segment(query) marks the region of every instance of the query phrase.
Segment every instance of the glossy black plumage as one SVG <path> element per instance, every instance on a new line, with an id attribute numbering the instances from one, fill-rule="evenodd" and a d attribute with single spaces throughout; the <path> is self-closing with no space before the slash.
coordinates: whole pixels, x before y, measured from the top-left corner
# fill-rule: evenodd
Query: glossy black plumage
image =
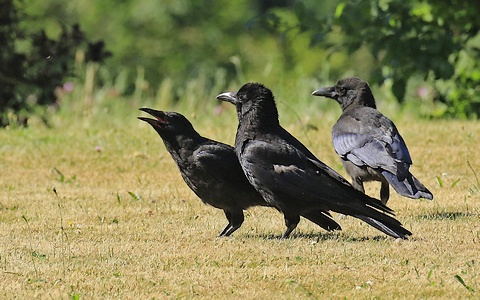
<path id="1" fill-rule="evenodd" d="M 224 93 L 217 96 L 218 99 L 233 103 L 237 108 L 239 123 L 235 143 L 235 151 L 245 174 L 249 181 L 263 197 L 267 203 L 276 207 L 287 217 L 294 217 L 308 212 L 320 210 L 327 212 L 331 210 L 343 214 L 354 216 L 364 221 L 385 233 L 396 238 L 404 238 L 412 234 L 395 219 L 387 214 L 393 214 L 391 210 L 378 200 L 370 197 L 356 190 L 340 175 L 319 160 L 299 141 L 279 125 L 278 114 L 273 95 L 269 89 L 258 83 L 247 83 L 236 93 Z"/>
<path id="2" fill-rule="evenodd" d="M 168 151 L 180 170 L 181 176 L 192 191 L 205 203 L 223 210 L 229 222 L 225 228 L 219 236 L 229 236 L 241 226 L 244 220 L 243 210 L 253 206 L 269 206 L 258 192 L 247 181 L 232 147 L 228 145 L 201 136 L 184 116 L 175 112 L 166 112 L 145 108 L 139 109 L 150 114 L 157 119 L 140 117 L 139 119 L 148 123 L 155 129 L 162 139 Z M 318 212 L 308 212 L 303 216 L 327 230 L 341 230 L 340 226 L 326 213 Z M 290 221 L 286 221 L 288 227 Z"/>

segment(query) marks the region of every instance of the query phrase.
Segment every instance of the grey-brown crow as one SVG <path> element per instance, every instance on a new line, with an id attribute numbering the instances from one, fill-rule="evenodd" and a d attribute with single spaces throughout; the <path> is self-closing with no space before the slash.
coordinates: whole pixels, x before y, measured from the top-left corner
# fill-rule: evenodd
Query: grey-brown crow
<path id="1" fill-rule="evenodd" d="M 217 99 L 233 103 L 237 108 L 239 122 L 235 142 L 235 152 L 242 168 L 248 180 L 264 198 L 267 203 L 278 208 L 286 216 L 296 216 L 318 210 L 327 211 L 331 210 L 343 214 L 354 216 L 366 222 L 384 233 L 396 238 L 405 238 L 412 233 L 402 226 L 400 222 L 387 214 L 393 214 L 392 210 L 376 199 L 370 197 L 353 188 L 344 178 L 315 157 L 302 143 L 280 126 L 278 118 L 278 113 L 272 92 L 262 84 L 256 83 L 247 83 L 241 87 L 237 93 L 229 92 L 218 95 Z"/>
<path id="2" fill-rule="evenodd" d="M 347 172 L 352 178 L 352 185 L 357 189 L 364 192 L 363 181 L 381 181 L 380 198 L 385 205 L 389 198 L 389 183 L 397 193 L 403 196 L 416 199 L 420 198 L 433 199 L 432 193 L 417 179 L 410 173 L 409 169 L 412 161 L 406 145 L 393 122 L 377 110 L 374 97 L 367 82 L 354 77 L 339 80 L 335 86 L 322 88 L 311 93 L 316 96 L 324 96 L 336 100 L 340 105 L 343 111 L 340 117 L 332 129 L 332 137 L 334 148 L 340 157 Z"/>
<path id="3" fill-rule="evenodd" d="M 181 176 L 192 191 L 205 203 L 223 210 L 229 223 L 219 236 L 229 236 L 241 226 L 244 220 L 243 210 L 253 206 L 272 206 L 265 202 L 261 195 L 252 187 L 245 177 L 234 151 L 233 147 L 201 136 L 184 116 L 175 112 L 167 112 L 159 111 L 148 108 L 140 108 L 156 118 L 154 119 L 139 117 L 139 119 L 148 123 L 155 129 L 162 139 L 168 151 L 180 170 Z M 340 225 L 335 222 L 328 213 L 318 210 L 314 212 L 306 212 L 303 216 L 328 231 L 341 229 Z M 299 221 L 299 216 L 297 220 L 284 219 L 288 228 L 292 223 L 296 221 L 295 226 Z"/>

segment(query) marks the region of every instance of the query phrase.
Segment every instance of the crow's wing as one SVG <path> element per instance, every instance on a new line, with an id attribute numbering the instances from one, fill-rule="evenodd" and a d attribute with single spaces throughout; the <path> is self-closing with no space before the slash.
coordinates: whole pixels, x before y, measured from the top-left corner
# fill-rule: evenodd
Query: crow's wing
<path id="1" fill-rule="evenodd" d="M 317 158 L 314 154 L 292 135 L 282 127 L 277 129 L 276 134 L 281 137 L 287 142 L 288 142 L 289 146 L 295 148 L 295 151 L 300 153 L 307 158 L 308 161 L 324 172 L 329 175 L 336 180 L 350 186 L 350 183 L 339 174 Z"/>
<path id="2" fill-rule="evenodd" d="M 209 143 L 200 145 L 193 153 L 191 159 L 196 168 L 202 168 L 206 174 L 221 181 L 237 182 L 240 180 L 239 175 L 243 175 L 240 165 L 232 147 L 227 145 Z"/>
<path id="3" fill-rule="evenodd" d="M 267 205 L 262 197 L 249 183 L 244 175 L 240 165 L 232 147 L 221 143 L 204 143 L 197 148 L 190 157 L 188 176 L 183 176 L 186 182 L 200 198 L 206 197 L 223 206 L 235 206 L 245 208 L 255 205 Z"/>
<path id="4" fill-rule="evenodd" d="M 352 215 L 364 214 L 371 217 L 372 210 L 368 205 L 386 212 L 392 211 L 376 199 L 370 198 L 352 188 L 341 176 L 317 159 L 310 158 L 289 143 L 289 141 L 278 137 L 267 137 L 259 137 L 255 140 L 246 140 L 243 145 L 243 150 L 240 162 L 249 180 L 262 194 L 269 203 L 278 206 L 282 209 L 295 209 L 300 211 L 304 209 L 319 208 L 323 210 L 331 210 L 341 213 Z"/>
<path id="5" fill-rule="evenodd" d="M 332 138 L 334 147 L 337 153 L 344 159 L 346 159 L 358 166 L 367 166 L 377 169 L 385 170 L 397 175 L 401 179 L 406 177 L 408 173 L 408 169 L 412 162 L 411 158 L 405 143 L 392 121 L 373 108 L 366 107 L 362 107 L 344 113 L 332 129 Z"/>

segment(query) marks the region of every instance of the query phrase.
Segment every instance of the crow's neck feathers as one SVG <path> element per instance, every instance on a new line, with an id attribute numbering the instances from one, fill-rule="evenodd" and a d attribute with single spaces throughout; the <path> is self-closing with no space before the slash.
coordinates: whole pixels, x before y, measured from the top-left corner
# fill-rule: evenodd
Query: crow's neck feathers
<path id="1" fill-rule="evenodd" d="M 358 91 L 358 93 L 355 103 L 356 101 L 357 106 L 371 107 L 372 108 L 376 109 L 376 105 L 374 97 L 370 89 L 366 83 L 365 84 L 365 85 L 361 87 Z"/>
<path id="2" fill-rule="evenodd" d="M 205 138 L 203 137 L 195 131 L 190 131 L 187 133 L 172 132 L 164 133 L 159 133 L 162 139 L 168 152 L 171 154 L 175 161 L 178 159 L 184 160 L 189 155 L 198 148 L 198 146 L 204 142 Z"/>

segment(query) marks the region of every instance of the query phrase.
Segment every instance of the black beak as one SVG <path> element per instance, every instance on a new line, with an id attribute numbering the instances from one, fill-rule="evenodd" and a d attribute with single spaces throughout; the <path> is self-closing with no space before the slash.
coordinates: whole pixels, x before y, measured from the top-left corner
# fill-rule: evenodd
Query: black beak
<path id="1" fill-rule="evenodd" d="M 162 125 L 166 125 L 168 123 L 166 119 L 166 114 L 162 111 L 160 111 L 148 108 L 140 108 L 139 110 L 143 111 L 151 115 L 156 118 L 156 120 L 148 118 L 143 117 L 139 117 L 137 118 L 148 123 L 154 127 L 162 127 Z"/>
<path id="2" fill-rule="evenodd" d="M 148 123 L 152 126 L 155 127 L 160 125 L 158 121 L 150 118 L 140 117 L 138 117 L 138 119 L 144 121 Z"/>
<path id="3" fill-rule="evenodd" d="M 229 102 L 235 105 L 238 103 L 238 98 L 237 100 L 236 93 L 234 92 L 224 92 L 226 93 L 219 94 L 216 98 L 216 99 L 224 101 Z"/>
<path id="4" fill-rule="evenodd" d="M 322 96 L 326 97 L 337 100 L 338 95 L 335 90 L 335 87 L 325 87 L 315 90 L 312 94 L 312 95 L 317 96 Z"/>
<path id="5" fill-rule="evenodd" d="M 165 119 L 166 114 L 162 111 L 155 110 L 150 108 L 140 108 L 139 110 L 143 111 L 151 115 L 156 118 L 157 118 L 157 120 L 161 121 Z"/>

